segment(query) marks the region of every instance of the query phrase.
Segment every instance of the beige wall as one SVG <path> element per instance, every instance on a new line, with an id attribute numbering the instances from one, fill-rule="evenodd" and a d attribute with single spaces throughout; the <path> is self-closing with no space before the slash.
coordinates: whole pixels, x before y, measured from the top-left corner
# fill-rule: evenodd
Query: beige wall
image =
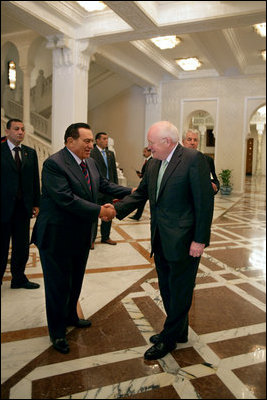
<path id="1" fill-rule="evenodd" d="M 247 130 L 246 124 L 248 109 L 248 98 L 255 99 L 255 107 L 265 103 L 265 76 L 260 77 L 239 78 L 220 78 L 184 80 L 174 81 L 162 84 L 162 119 L 167 119 L 174 123 L 179 129 L 183 128 L 189 112 L 200 108 L 209 112 L 215 117 L 215 132 L 216 138 L 215 161 L 217 175 L 222 169 L 233 169 L 233 191 L 242 193 L 245 175 L 246 140 Z M 262 162 L 265 163 L 266 159 L 266 149 L 263 148 Z"/>
<path id="2" fill-rule="evenodd" d="M 252 113 L 261 105 L 265 103 L 265 76 L 260 77 L 240 78 L 221 78 L 182 80 L 176 80 L 162 84 L 162 119 L 172 121 L 181 132 L 186 127 L 188 116 L 192 111 L 201 109 L 210 113 L 214 117 L 216 142 L 215 155 L 215 162 L 217 175 L 223 169 L 233 169 L 233 190 L 237 193 L 242 192 L 244 187 L 246 154 L 247 124 Z M 129 185 L 136 185 L 139 181 L 133 169 L 140 169 L 143 161 L 142 152 L 144 140 L 145 112 L 145 101 L 142 88 L 133 86 L 124 92 L 89 112 L 88 121 L 95 133 L 101 130 L 108 132 L 115 142 L 116 156 L 120 166 L 123 170 Z M 262 145 L 262 166 L 266 161 L 266 148 Z M 262 144 L 266 143 L 265 132 Z M 262 173 L 266 173 L 265 167 Z"/>
<path id="3" fill-rule="evenodd" d="M 134 170 L 141 168 L 143 161 L 142 153 L 144 144 L 145 105 L 145 99 L 143 93 L 143 89 L 137 86 L 132 86 L 131 88 L 94 109 L 89 111 L 88 116 L 88 121 L 93 131 L 94 135 L 100 131 L 106 131 L 114 140 L 114 145 L 116 153 L 116 158 L 120 168 L 122 168 L 124 174 L 127 179 L 128 186 L 135 186 L 140 182 Z"/>

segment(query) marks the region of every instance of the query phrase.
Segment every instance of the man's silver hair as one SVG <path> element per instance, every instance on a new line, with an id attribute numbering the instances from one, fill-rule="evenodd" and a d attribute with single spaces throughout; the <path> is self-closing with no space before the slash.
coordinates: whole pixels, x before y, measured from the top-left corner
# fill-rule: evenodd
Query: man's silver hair
<path id="1" fill-rule="evenodd" d="M 185 140 L 186 138 L 187 133 L 190 133 L 188 132 L 195 134 L 197 134 L 199 139 L 199 136 L 200 133 L 198 129 L 188 128 L 188 129 L 184 131 L 182 136 L 182 140 Z"/>
<path id="2" fill-rule="evenodd" d="M 161 125 L 160 134 L 161 137 L 170 137 L 173 143 L 177 143 L 179 140 L 179 134 L 178 130 L 175 125 L 174 125 L 168 121 L 160 121 L 159 124 Z"/>

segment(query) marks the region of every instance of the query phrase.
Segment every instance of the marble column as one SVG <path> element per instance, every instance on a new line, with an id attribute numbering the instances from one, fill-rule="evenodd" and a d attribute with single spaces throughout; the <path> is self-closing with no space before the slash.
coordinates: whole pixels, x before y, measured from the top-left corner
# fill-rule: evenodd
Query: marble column
<path id="1" fill-rule="evenodd" d="M 53 70 L 52 93 L 52 148 L 53 152 L 57 151 L 64 146 L 64 134 L 67 127 L 72 123 L 81 122 L 87 123 L 88 113 L 88 74 L 90 62 L 90 57 L 95 50 L 95 47 L 91 46 L 89 40 L 76 40 L 67 38 L 63 35 L 49 36 L 48 38 L 47 48 L 53 49 Z"/>
<path id="2" fill-rule="evenodd" d="M 30 106 L 30 88 L 31 72 L 33 68 L 33 65 L 28 64 L 26 65 L 20 65 L 20 69 L 22 70 L 23 74 L 23 121 L 26 133 L 30 133 L 33 134 L 34 132 L 34 128 L 31 124 L 30 119 L 30 111 L 31 113 Z"/>
<path id="3" fill-rule="evenodd" d="M 264 129 L 264 124 L 260 123 L 258 123 L 256 124 L 257 136 L 257 149 L 256 162 L 256 166 L 255 175 L 261 175 L 262 173 L 262 140 Z"/>
<path id="4" fill-rule="evenodd" d="M 146 103 L 145 110 L 145 123 L 144 142 L 144 146 L 148 145 L 147 144 L 147 140 L 146 138 L 149 127 L 156 122 L 160 121 L 161 119 L 161 87 L 158 88 L 154 87 L 145 87 L 143 92 L 145 96 Z"/>
<path id="5" fill-rule="evenodd" d="M 198 130 L 200 131 L 200 135 L 199 152 L 200 150 L 203 154 L 205 151 L 205 140 L 206 126 L 204 125 L 199 125 Z"/>

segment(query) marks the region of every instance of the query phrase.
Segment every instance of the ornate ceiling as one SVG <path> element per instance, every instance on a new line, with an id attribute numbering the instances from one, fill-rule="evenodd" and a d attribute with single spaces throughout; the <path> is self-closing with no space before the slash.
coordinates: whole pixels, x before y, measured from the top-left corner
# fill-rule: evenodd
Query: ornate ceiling
<path id="1" fill-rule="evenodd" d="M 4 38 L 21 31 L 32 30 L 44 37 L 61 34 L 68 38 L 82 40 L 88 39 L 95 50 L 94 59 L 96 63 L 105 68 L 115 72 L 139 85 L 157 85 L 163 80 L 234 76 L 244 76 L 254 74 L 265 74 L 265 63 L 259 52 L 265 48 L 265 40 L 253 30 L 253 24 L 266 22 L 266 5 L 264 1 L 103 1 L 108 6 L 105 10 L 91 13 L 87 13 L 74 1 L 1 1 L 1 33 Z M 178 35 L 182 42 L 173 49 L 161 50 L 151 42 L 150 38 L 165 35 Z M 198 57 L 202 64 L 196 71 L 185 72 L 174 62 L 175 58 Z"/>

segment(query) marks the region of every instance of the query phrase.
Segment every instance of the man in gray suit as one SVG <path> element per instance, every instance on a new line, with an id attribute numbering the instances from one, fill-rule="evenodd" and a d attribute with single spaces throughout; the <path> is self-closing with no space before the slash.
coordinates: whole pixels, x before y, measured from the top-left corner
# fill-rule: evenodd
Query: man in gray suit
<path id="1" fill-rule="evenodd" d="M 40 210 L 34 229 L 31 241 L 36 244 L 39 249 L 45 284 L 46 308 L 49 334 L 54 348 L 61 353 L 69 353 L 69 347 L 66 337 L 66 326 L 85 328 L 92 324 L 89 320 L 79 319 L 77 312 L 77 303 L 80 293 L 92 239 L 92 234 L 99 218 L 109 222 L 116 215 L 113 204 L 97 205 L 98 192 L 106 193 L 119 198 L 131 193 L 131 189 L 112 183 L 102 176 L 94 159 L 88 158 L 93 147 L 93 134 L 88 124 L 82 123 L 76 123 L 69 126 L 65 133 L 65 147 L 48 158 L 43 164 L 42 177 L 42 190 Z"/>
<path id="2" fill-rule="evenodd" d="M 191 305 L 197 271 L 201 256 L 205 247 L 209 245 L 214 199 L 212 187 L 210 183 L 210 175 L 208 165 L 202 153 L 195 150 L 186 148 L 178 143 L 178 129 L 168 121 L 160 121 L 151 126 L 147 134 L 148 146 L 152 152 L 153 156 L 146 169 L 144 176 L 135 192 L 115 204 L 118 219 L 122 219 L 134 210 L 145 200 L 149 200 L 151 215 L 151 257 L 153 253 L 158 277 L 160 291 L 166 313 L 166 319 L 162 331 L 158 334 L 151 336 L 150 340 L 154 345 L 146 351 L 144 355 L 145 359 L 153 360 L 163 357 L 169 352 L 175 349 L 177 342 L 186 342 L 188 338 L 188 315 Z"/>
<path id="3" fill-rule="evenodd" d="M 116 163 L 114 152 L 108 149 L 108 134 L 105 132 L 98 132 L 95 137 L 96 144 L 90 153 L 90 157 L 95 159 L 99 167 L 101 174 L 105 177 L 111 182 L 118 184 L 118 179 Z M 112 221 L 107 221 L 109 222 L 102 221 L 100 226 L 101 238 L 101 243 L 105 243 L 111 245 L 116 245 L 116 242 L 110 238 L 110 233 L 111 229 Z M 103 205 L 103 204 L 112 202 L 113 197 L 107 194 L 99 193 L 98 198 L 98 204 Z M 94 241 L 97 234 L 97 225 L 96 230 L 94 237 Z M 94 249 L 94 243 L 92 247 Z"/>

